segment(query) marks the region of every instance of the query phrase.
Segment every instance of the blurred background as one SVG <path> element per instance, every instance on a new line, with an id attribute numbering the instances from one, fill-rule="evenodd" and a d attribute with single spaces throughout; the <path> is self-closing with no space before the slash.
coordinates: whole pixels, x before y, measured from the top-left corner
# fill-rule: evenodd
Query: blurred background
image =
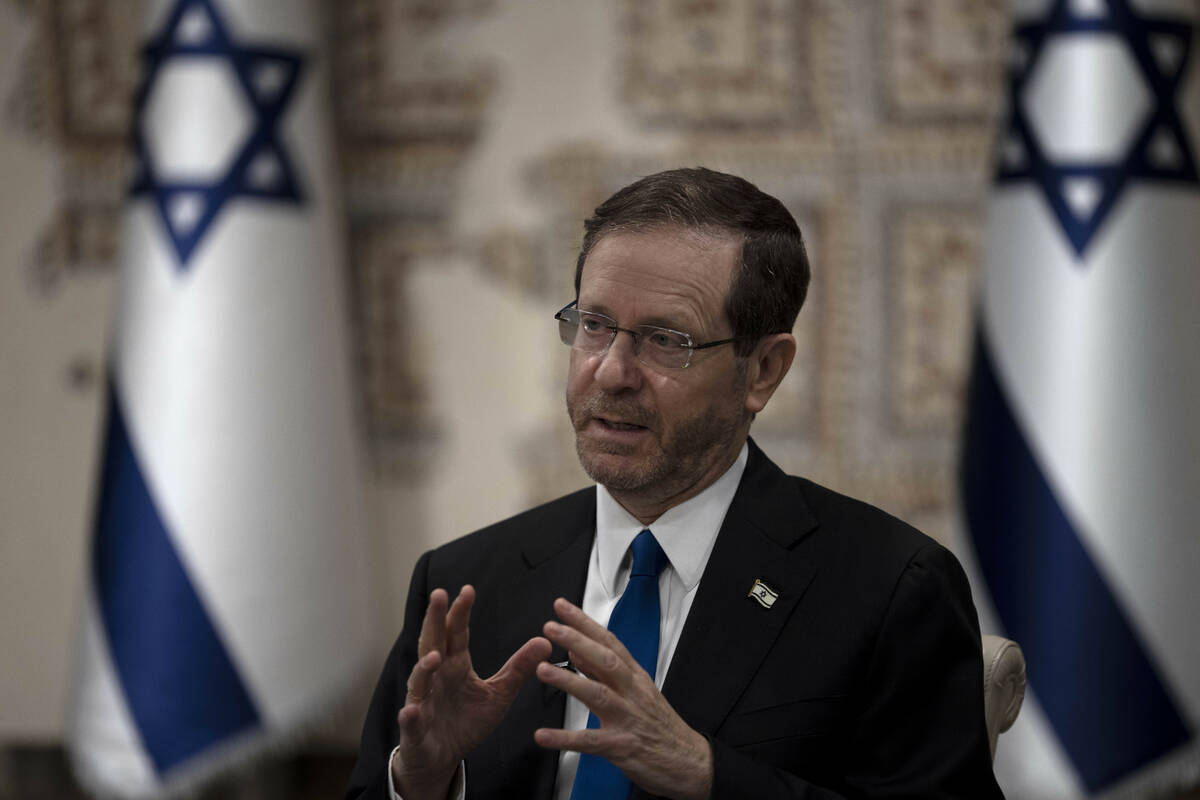
<path id="1" fill-rule="evenodd" d="M 561 400 L 567 350 L 558 342 L 551 315 L 573 297 L 572 278 L 582 220 L 601 199 L 638 176 L 672 166 L 704 165 L 745 176 L 789 206 L 809 241 L 815 283 L 796 329 L 800 350 L 790 376 L 752 433 L 785 469 L 872 502 L 949 544 L 957 527 L 955 476 L 993 141 L 1001 111 L 1008 5 L 997 0 L 347 0 L 318 4 L 344 232 L 344 303 L 368 537 L 371 652 L 355 693 L 289 749 L 239 768 L 208 792 L 219 797 L 337 796 L 348 773 L 369 691 L 400 624 L 411 565 L 429 547 L 584 484 Z M 64 729 L 101 454 L 106 365 L 113 322 L 121 208 L 130 174 L 131 97 L 138 80 L 142 6 L 137 0 L 0 0 L 0 692 L 0 797 L 81 797 L 63 755 Z"/>

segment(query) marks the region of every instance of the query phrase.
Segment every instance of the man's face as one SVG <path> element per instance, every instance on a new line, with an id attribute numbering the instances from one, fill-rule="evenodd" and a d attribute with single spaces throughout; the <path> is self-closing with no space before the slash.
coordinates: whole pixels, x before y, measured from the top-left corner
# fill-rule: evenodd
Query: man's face
<path id="1" fill-rule="evenodd" d="M 688 368 L 671 370 L 643 365 L 634 354 L 632 336 L 620 332 L 606 353 L 593 354 L 572 350 L 566 397 L 581 463 L 591 478 L 609 488 L 627 506 L 666 508 L 696 494 L 720 476 L 739 452 L 751 416 L 745 406 L 746 379 L 730 344 L 695 352 Z M 698 344 L 733 336 L 723 307 L 742 245 L 736 237 L 678 228 L 668 228 L 637 232 L 613 232 L 602 237 L 589 253 L 582 272 L 578 308 L 610 316 L 622 329 L 648 324 L 685 332 Z"/>

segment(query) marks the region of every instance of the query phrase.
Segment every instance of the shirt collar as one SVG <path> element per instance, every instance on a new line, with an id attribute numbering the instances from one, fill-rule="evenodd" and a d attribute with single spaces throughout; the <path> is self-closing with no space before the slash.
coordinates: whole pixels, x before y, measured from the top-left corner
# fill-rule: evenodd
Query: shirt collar
<path id="1" fill-rule="evenodd" d="M 699 582 L 721 526 L 744 472 L 748 459 L 748 446 L 744 443 L 737 459 L 721 477 L 694 497 L 669 509 L 649 526 L 643 525 L 616 501 L 604 486 L 597 484 L 597 564 L 604 589 L 611 598 L 617 593 L 617 580 L 622 561 L 634 538 L 640 531 L 649 527 L 688 592 Z"/>

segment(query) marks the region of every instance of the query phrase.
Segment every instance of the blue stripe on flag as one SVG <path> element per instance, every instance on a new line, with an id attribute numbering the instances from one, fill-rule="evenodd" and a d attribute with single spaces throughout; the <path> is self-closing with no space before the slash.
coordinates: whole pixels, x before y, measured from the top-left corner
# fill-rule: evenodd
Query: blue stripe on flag
<path id="1" fill-rule="evenodd" d="M 1072 527 L 1023 436 L 996 375 L 983 331 L 977 336 L 964 449 L 962 481 L 967 518 L 981 568 L 1006 631 L 1025 651 L 1030 682 L 1044 711 L 1089 792 L 1096 792 L 1190 739 L 1189 732 L 1142 643 Z"/>
<path id="2" fill-rule="evenodd" d="M 131 713 L 150 758 L 159 774 L 225 739 L 260 725 L 260 716 L 205 609 L 173 545 L 144 480 L 130 440 L 115 389 L 110 382 L 107 437 L 94 544 L 94 576 L 100 612 L 115 668 Z"/>

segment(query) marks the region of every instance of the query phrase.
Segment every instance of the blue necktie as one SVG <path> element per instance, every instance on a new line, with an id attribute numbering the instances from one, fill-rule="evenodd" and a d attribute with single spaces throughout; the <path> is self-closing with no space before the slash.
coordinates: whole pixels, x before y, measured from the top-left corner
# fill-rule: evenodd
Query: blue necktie
<path id="1" fill-rule="evenodd" d="M 608 629 L 616 635 L 651 678 L 655 677 L 658 655 L 661 612 L 657 577 L 669 561 L 649 530 L 643 530 L 632 542 L 633 563 L 628 583 L 609 620 Z M 604 757 L 581 753 L 570 800 L 626 800 L 632 788 L 629 779 Z M 599 722 L 594 714 L 588 713 L 587 728 L 599 728 Z"/>

